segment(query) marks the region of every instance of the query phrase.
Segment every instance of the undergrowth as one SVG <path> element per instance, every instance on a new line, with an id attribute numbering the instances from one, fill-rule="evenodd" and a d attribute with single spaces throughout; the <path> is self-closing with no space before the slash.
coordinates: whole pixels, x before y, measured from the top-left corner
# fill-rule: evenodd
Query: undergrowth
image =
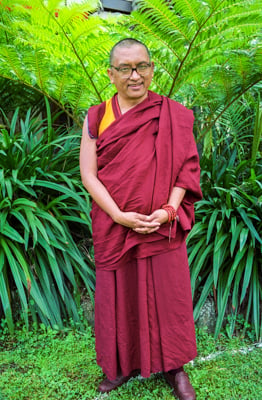
<path id="1" fill-rule="evenodd" d="M 97 400 L 101 399 L 114 400 L 118 399 L 135 400 L 139 399 L 148 400 L 174 400 L 171 390 L 164 380 L 161 373 L 152 375 L 148 380 L 140 377 L 131 380 L 125 385 L 113 392 L 102 395 L 97 393 L 96 388 L 103 376 L 101 369 L 96 365 L 95 342 L 92 328 L 87 326 L 82 333 L 73 326 L 62 332 L 46 329 L 43 325 L 28 332 L 21 328 L 16 331 L 14 336 L 9 335 L 3 322 L 0 333 L 0 400 Z M 251 400 L 260 400 L 262 391 L 262 347 L 240 337 L 228 339 L 225 333 L 216 340 L 204 330 L 197 332 L 198 347 L 199 355 L 193 362 L 187 365 L 186 369 L 196 390 L 198 400 L 234 400 L 238 399 Z"/>

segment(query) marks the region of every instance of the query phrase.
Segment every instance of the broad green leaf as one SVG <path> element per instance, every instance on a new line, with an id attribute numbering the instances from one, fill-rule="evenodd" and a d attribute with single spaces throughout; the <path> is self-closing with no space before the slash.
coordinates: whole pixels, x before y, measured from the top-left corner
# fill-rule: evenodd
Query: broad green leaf
<path id="1" fill-rule="evenodd" d="M 230 278 L 231 274 L 234 274 L 240 262 L 242 262 L 243 259 L 248 249 L 246 248 L 248 247 L 244 247 L 240 252 L 239 250 L 235 257 L 229 274 L 229 276 Z M 229 278 L 229 280 L 229 284 L 231 280 Z"/>
<path id="2" fill-rule="evenodd" d="M 194 318 L 196 321 L 199 317 L 200 312 L 206 300 L 212 289 L 213 283 L 213 277 L 212 273 L 210 273 L 207 278 L 203 288 L 201 292 L 201 296 L 196 305 L 194 308 Z"/>
<path id="3" fill-rule="evenodd" d="M 46 252 L 46 256 L 51 255 L 49 256 L 53 257 L 53 252 L 54 242 L 53 244 L 49 234 L 49 240 L 50 244 L 46 242 L 42 236 L 40 235 L 38 236 L 37 245 L 35 247 L 36 249 L 41 246 L 44 251 Z M 62 249 L 62 247 L 58 245 L 57 246 L 57 247 Z"/>
<path id="4" fill-rule="evenodd" d="M 29 185 L 25 185 L 22 181 L 18 180 L 17 179 L 16 183 L 19 188 L 25 192 L 29 194 L 29 195 L 34 197 L 37 198 L 37 194 L 36 193 L 33 189 L 34 188 L 27 186 Z"/>
<path id="5" fill-rule="evenodd" d="M 84 209 L 85 207 L 85 203 L 83 199 L 77 194 L 73 191 L 61 185 L 54 182 L 45 181 L 39 180 L 38 180 L 34 182 L 34 186 L 40 186 L 40 187 L 52 189 L 58 192 L 63 193 L 67 195 L 71 198 L 74 198 L 78 203 L 79 201 L 79 205 L 81 204 Z M 24 183 L 26 184 L 29 182 L 25 181 Z"/>
<path id="6" fill-rule="evenodd" d="M 234 231 L 232 231 L 232 238 L 230 248 L 231 257 L 233 257 L 234 252 L 236 247 L 236 245 L 239 239 L 239 237 L 244 226 L 243 222 L 241 221 L 242 222 L 238 223 Z"/>
<path id="7" fill-rule="evenodd" d="M 1 248 L 0 251 L 0 275 L 2 272 L 3 268 L 5 264 L 5 254 L 3 248 Z"/>
<path id="8" fill-rule="evenodd" d="M 28 223 L 21 212 L 16 210 L 16 209 L 11 208 L 13 209 L 10 210 L 10 215 L 13 215 L 17 220 L 17 222 L 22 224 L 24 231 L 30 232 L 29 231 L 29 227 Z"/>
<path id="9" fill-rule="evenodd" d="M 14 332 L 14 324 L 13 319 L 11 306 L 9 297 L 8 292 L 9 288 L 6 286 L 7 282 L 6 283 L 5 277 L 3 273 L 1 273 L 0 276 L 0 296 L 2 303 L 2 305 L 5 316 L 8 326 L 10 333 L 13 334 Z"/>
<path id="10" fill-rule="evenodd" d="M 52 270 L 57 286 L 61 296 L 64 301 L 64 280 L 60 269 L 57 263 L 54 253 L 52 257 L 48 254 L 49 265 L 51 270 Z"/>
<path id="11" fill-rule="evenodd" d="M 234 278 L 233 284 L 232 303 L 232 307 L 234 312 L 237 312 L 238 308 L 238 303 L 240 288 L 240 284 L 242 277 L 243 279 L 243 274 L 245 267 L 245 262 L 242 263 L 241 262 L 237 269 L 236 274 Z"/>
<path id="12" fill-rule="evenodd" d="M 31 209 L 27 208 L 25 208 L 24 211 L 27 218 L 28 223 L 31 231 L 32 231 L 33 237 L 33 248 L 34 248 L 38 240 L 38 235 L 35 223 L 35 218 L 34 214 Z"/>
<path id="13" fill-rule="evenodd" d="M 25 317 L 27 315 L 26 310 L 27 312 L 27 300 L 22 282 L 21 277 L 21 271 L 19 270 L 19 266 L 16 259 L 12 253 L 10 247 L 10 243 L 8 240 L 7 244 L 2 238 L 0 241 L 3 248 L 5 252 L 6 258 L 8 261 L 9 266 L 12 273 L 12 276 L 15 282 L 18 292 L 19 298 L 22 304 Z M 28 325 L 28 321 L 26 317 L 26 319 Z"/>
<path id="14" fill-rule="evenodd" d="M 34 218 L 34 222 L 35 226 L 40 233 L 43 237 L 47 244 L 50 244 L 48 235 L 46 231 L 45 227 L 41 220 L 37 217 L 37 213 L 35 213 Z M 44 213 L 38 213 L 39 216 L 42 217 L 44 216 Z"/>
<path id="15" fill-rule="evenodd" d="M 66 254 L 63 255 L 63 259 L 62 256 L 59 254 L 57 254 L 57 259 L 58 265 L 63 266 L 63 272 L 67 277 L 71 285 L 73 286 L 76 291 L 77 289 L 77 285 L 74 271 L 72 267 L 71 258 Z"/>
<path id="16" fill-rule="evenodd" d="M 243 220 L 246 224 L 248 227 L 253 238 L 255 237 L 260 243 L 262 243 L 262 239 L 261 239 L 252 222 L 248 216 L 245 211 L 242 207 L 238 207 L 239 214 L 240 214 Z M 255 247 L 255 240 L 253 239 L 253 243 Z"/>
<path id="17" fill-rule="evenodd" d="M 247 228 L 243 228 L 240 233 L 239 243 L 240 245 L 239 250 L 241 251 L 244 247 L 246 244 L 249 234 L 249 230 Z"/>
<path id="18" fill-rule="evenodd" d="M 207 234 L 206 243 L 207 244 L 208 244 L 211 236 L 214 231 L 214 235 L 215 234 L 214 229 L 216 224 L 216 220 L 219 213 L 219 210 L 217 209 L 215 209 L 212 214 L 209 221 Z"/>
<path id="19" fill-rule="evenodd" d="M 46 212 L 42 210 L 37 210 L 39 211 L 35 214 L 37 215 L 42 219 L 50 222 L 60 233 L 63 239 L 66 240 L 66 236 L 63 227 L 59 221 L 56 220 L 58 219 L 54 217 L 50 212 Z"/>
<path id="20" fill-rule="evenodd" d="M 229 239 L 228 234 L 223 234 L 221 231 L 216 235 L 215 240 L 214 247 L 213 264 L 214 284 L 216 288 L 217 285 L 219 270 L 223 262 L 228 251 L 228 245 Z"/>
<path id="21" fill-rule="evenodd" d="M 11 180 L 6 178 L 5 180 L 5 184 L 7 192 L 9 199 L 12 199 L 13 197 L 13 189 Z"/>
<path id="22" fill-rule="evenodd" d="M 30 293 L 31 285 L 30 268 L 28 264 L 28 261 L 25 255 L 18 246 L 15 246 L 15 244 L 9 241 L 8 240 L 8 244 L 10 248 L 11 248 L 13 253 L 16 257 L 16 259 L 19 263 L 25 275 L 27 282 L 27 288 L 29 295 Z"/>
<path id="23" fill-rule="evenodd" d="M 252 278 L 252 288 L 253 306 L 253 314 L 254 326 L 256 334 L 256 338 L 259 339 L 260 327 L 260 322 L 261 318 L 260 307 L 262 296 L 260 292 L 259 281 L 257 266 L 253 269 Z"/>
<path id="24" fill-rule="evenodd" d="M 198 253 L 200 248 L 204 245 L 205 241 L 205 237 L 203 237 L 196 243 L 194 243 L 190 248 L 188 245 L 188 259 L 189 265 L 191 265 L 195 257 Z"/>
<path id="25" fill-rule="evenodd" d="M 204 232 L 207 226 L 203 225 L 203 223 L 199 222 L 197 222 L 193 227 L 189 234 L 187 238 L 187 242 L 189 243 L 191 239 L 192 240 L 195 236 L 197 236 L 203 232 Z"/>
<path id="26" fill-rule="evenodd" d="M 37 203 L 26 198 L 19 198 L 15 200 L 14 199 L 13 206 L 18 207 L 24 207 L 28 208 L 29 207 L 33 209 L 36 209 L 37 207 Z"/>
<path id="27" fill-rule="evenodd" d="M 0 232 L 3 233 L 6 223 L 9 212 L 9 210 L 8 209 L 4 210 L 4 207 L 3 207 L 1 211 L 0 228 Z M 4 204 L 2 205 L 4 206 Z"/>
<path id="28" fill-rule="evenodd" d="M 192 289 L 193 293 L 194 291 L 195 282 L 197 278 L 200 271 L 207 262 L 210 262 L 210 257 L 209 257 L 212 253 L 213 248 L 213 244 L 211 243 L 207 247 L 203 247 L 200 252 L 199 250 L 198 256 L 195 260 L 194 264 L 191 267 L 191 281 Z"/>
<path id="29" fill-rule="evenodd" d="M 15 230 L 12 226 L 11 227 L 7 221 L 6 220 L 3 230 L 2 234 L 10 238 L 15 241 L 23 244 L 24 242 L 24 240 L 17 230 Z"/>
<path id="30" fill-rule="evenodd" d="M 245 297 L 247 289 L 250 283 L 250 279 L 252 274 L 253 268 L 254 253 L 255 251 L 256 250 L 251 247 L 249 247 L 247 256 L 246 260 L 245 271 L 243 280 L 242 289 L 240 300 L 240 304 L 242 303 Z"/>

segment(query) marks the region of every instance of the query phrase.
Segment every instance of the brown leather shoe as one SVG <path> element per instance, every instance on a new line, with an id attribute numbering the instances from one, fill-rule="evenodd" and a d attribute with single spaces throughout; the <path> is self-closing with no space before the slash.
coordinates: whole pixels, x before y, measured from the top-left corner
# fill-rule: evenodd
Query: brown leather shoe
<path id="1" fill-rule="evenodd" d="M 170 385 L 173 389 L 174 395 L 180 400 L 196 400 L 196 395 L 194 390 L 189 380 L 189 378 L 186 372 L 182 370 L 174 374 L 168 372 L 163 374 L 166 380 Z"/>
<path id="2" fill-rule="evenodd" d="M 138 370 L 134 370 L 128 376 L 124 376 L 120 375 L 114 380 L 110 381 L 110 380 L 106 378 L 100 383 L 98 387 L 98 391 L 102 393 L 106 393 L 110 392 L 120 386 L 127 382 L 129 379 L 138 375 L 139 375 L 140 371 Z"/>

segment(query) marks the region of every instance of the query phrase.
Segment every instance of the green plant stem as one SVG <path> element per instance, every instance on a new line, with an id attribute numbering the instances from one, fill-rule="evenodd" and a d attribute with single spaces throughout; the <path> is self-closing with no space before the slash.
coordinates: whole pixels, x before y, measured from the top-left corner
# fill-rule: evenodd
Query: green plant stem
<path id="1" fill-rule="evenodd" d="M 42 95 L 46 97 L 54 104 L 65 113 L 67 114 L 67 116 L 73 120 L 79 128 L 82 128 L 82 122 L 71 113 L 69 112 L 67 108 L 65 108 L 63 104 L 59 102 L 54 98 L 50 96 L 50 94 L 42 89 L 38 89 L 36 86 L 32 85 L 22 79 L 22 78 L 18 80 L 24 85 L 32 89 Z M 10 81 L 16 82 L 18 81 L 14 79 L 4 75 L 0 75 L 2 78 L 7 79 Z"/>
<path id="2" fill-rule="evenodd" d="M 52 18 L 62 31 L 67 40 L 72 48 L 73 52 L 80 63 L 93 88 L 98 98 L 99 102 L 102 102 L 103 100 L 93 81 L 86 68 L 83 61 L 82 60 L 77 51 L 76 48 L 66 32 L 63 27 L 59 22 L 57 18 L 53 15 L 43 3 L 41 3 L 43 7 L 47 12 L 51 18 Z"/>
<path id="3" fill-rule="evenodd" d="M 172 96 L 176 81 L 183 66 L 191 51 L 193 45 L 201 31 L 208 21 L 213 15 L 213 14 L 216 10 L 225 0 L 222 0 L 220 4 L 216 6 L 218 7 L 216 8 L 214 8 L 213 11 L 207 18 L 199 28 L 195 34 L 190 44 L 184 57 L 181 62 L 177 71 L 173 79 L 172 85 L 168 94 L 168 98 Z"/>
<path id="4" fill-rule="evenodd" d="M 219 119 L 229 108 L 231 106 L 253 87 L 262 81 L 262 77 L 259 77 L 258 79 L 247 87 L 239 94 L 235 97 L 228 103 L 226 105 L 220 113 L 216 116 L 214 120 L 213 120 L 203 129 L 202 133 L 198 135 L 197 140 L 197 142 L 200 142 L 207 133 L 216 123 Z"/>

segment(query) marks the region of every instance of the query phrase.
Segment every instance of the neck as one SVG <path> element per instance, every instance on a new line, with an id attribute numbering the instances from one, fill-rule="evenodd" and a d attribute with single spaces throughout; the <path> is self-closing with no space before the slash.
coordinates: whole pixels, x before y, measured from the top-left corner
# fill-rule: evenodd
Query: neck
<path id="1" fill-rule="evenodd" d="M 119 107 L 121 114 L 123 114 L 142 102 L 148 97 L 148 93 L 146 93 L 146 95 L 141 98 L 137 99 L 127 99 L 120 97 L 122 96 L 117 95 L 117 99 Z"/>

